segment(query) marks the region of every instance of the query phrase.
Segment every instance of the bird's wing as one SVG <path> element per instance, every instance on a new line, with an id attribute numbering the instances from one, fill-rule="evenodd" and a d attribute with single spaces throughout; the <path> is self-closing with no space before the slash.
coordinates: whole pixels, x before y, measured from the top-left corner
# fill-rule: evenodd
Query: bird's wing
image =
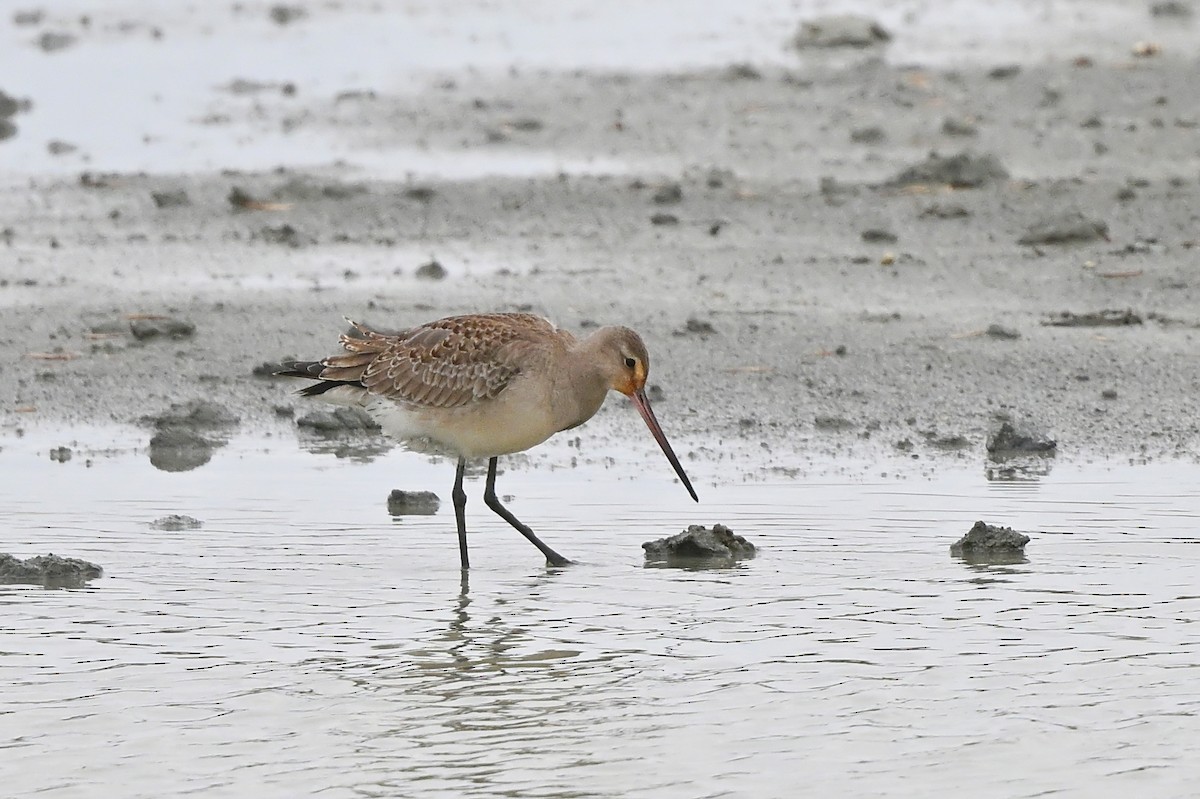
<path id="1" fill-rule="evenodd" d="M 533 349 L 560 341 L 569 336 L 541 317 L 529 314 L 477 314 L 440 319 L 399 333 L 382 333 L 351 321 L 351 329 L 339 339 L 347 353 L 324 359 L 320 379 L 359 383 L 371 394 L 421 406 L 444 408 L 458 407 L 497 396 L 522 369 L 522 360 Z"/>

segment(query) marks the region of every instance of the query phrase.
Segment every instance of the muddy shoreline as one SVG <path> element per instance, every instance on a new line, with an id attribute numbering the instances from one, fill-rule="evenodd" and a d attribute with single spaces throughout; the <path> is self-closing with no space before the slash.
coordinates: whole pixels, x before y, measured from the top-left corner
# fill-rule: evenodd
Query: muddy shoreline
<path id="1" fill-rule="evenodd" d="M 1176 51 L 1141 58 L 1084 42 L 1063 57 L 999 70 L 988 64 L 925 67 L 860 53 L 846 63 L 804 61 L 643 73 L 532 70 L 441 76 L 414 93 L 346 85 L 341 92 L 259 90 L 248 126 L 333 141 L 377 158 L 466 164 L 507 174 L 383 176 L 351 163 L 251 171 L 111 173 L 82 162 L 76 169 L 4 178 L 0 339 L 6 351 L 0 435 L 24 428 L 135 422 L 181 402 L 208 397 L 240 417 L 243 431 L 292 429 L 290 385 L 261 376 L 264 362 L 330 354 L 344 315 L 390 328 L 474 310 L 533 310 L 575 330 L 616 322 L 638 329 L 649 343 L 663 424 L 694 453 L 718 459 L 722 441 L 860 457 L 884 452 L 930 458 L 983 457 L 986 438 L 1006 418 L 1030 422 L 1058 441 L 1059 457 L 1193 457 L 1200 439 L 1193 400 L 1200 377 L 1199 233 L 1200 155 L 1191 86 L 1198 63 Z M 931 154 L 993 160 L 1003 169 L 968 187 L 943 178 L 898 179 Z M 194 331 L 137 336 L 130 323 L 160 314 L 194 326 Z M 624 417 L 604 413 L 591 428 L 620 436 Z M 445 277 L 418 272 L 435 260 Z"/>

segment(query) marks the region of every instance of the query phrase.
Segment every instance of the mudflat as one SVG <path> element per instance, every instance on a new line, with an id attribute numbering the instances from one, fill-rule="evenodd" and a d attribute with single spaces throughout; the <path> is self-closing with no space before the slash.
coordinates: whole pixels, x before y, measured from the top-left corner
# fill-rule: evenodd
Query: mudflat
<path id="1" fill-rule="evenodd" d="M 0 179 L 0 345 L 4 350 L 0 432 L 42 425 L 132 423 L 183 402 L 208 398 L 254 428 L 291 426 L 289 384 L 266 376 L 275 361 L 333 354 L 344 316 L 395 329 L 448 314 L 485 310 L 533 310 L 582 333 L 597 324 L 626 323 L 647 339 L 663 424 L 701 453 L 725 440 L 827 455 L 897 452 L 935 459 L 979 451 L 1003 421 L 1032 425 L 1069 454 L 1151 457 L 1195 453 L 1200 313 L 1200 119 L 1194 99 L 1195 52 L 1174 43 L 1196 24 L 1189 16 L 1165 18 L 1143 3 L 1098 3 L 1085 25 L 1060 8 L 1023 50 L 982 38 L 974 49 L 950 26 L 939 50 L 929 19 L 880 14 L 891 39 L 860 47 L 796 48 L 791 38 L 802 20 L 782 14 L 730 32 L 728 49 L 675 29 L 683 56 L 605 58 L 537 53 L 522 39 L 496 55 L 491 41 L 392 72 L 378 63 L 391 44 L 371 26 L 428 24 L 386 4 L 278 11 L 272 6 L 164 12 L 92 11 L 87 26 L 66 10 L 8 22 L 0 88 L 15 100 Z M 111 78 L 111 117 L 78 69 L 125 55 L 130 63 Z M 197 51 L 210 58 L 198 72 L 179 72 L 180 96 L 140 97 L 171 86 L 171 75 L 136 73 Z M 73 36 L 61 49 L 42 46 L 45 33 Z"/>

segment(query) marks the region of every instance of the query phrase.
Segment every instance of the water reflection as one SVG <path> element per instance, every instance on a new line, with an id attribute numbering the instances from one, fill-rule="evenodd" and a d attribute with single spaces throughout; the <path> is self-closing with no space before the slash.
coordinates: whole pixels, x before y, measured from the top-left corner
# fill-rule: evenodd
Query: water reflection
<path id="1" fill-rule="evenodd" d="M 591 759 L 597 723 L 631 700 L 607 693 L 637 676 L 625 653 L 576 645 L 558 638 L 563 625 L 552 618 L 553 588 L 562 570 L 543 570 L 509 584 L 503 596 L 472 597 L 469 573 L 461 571 L 458 591 L 444 596 L 440 626 L 412 643 L 379 649 L 364 657 L 339 663 L 332 670 L 339 679 L 348 679 L 356 688 L 387 703 L 392 723 L 362 733 L 364 748 L 406 752 L 386 780 L 374 780 L 368 773 L 359 789 L 368 791 L 422 783 L 456 796 L 535 795 L 553 797 L 607 795 L 607 791 L 592 791 L 572 771 Z"/>
<path id="2" fill-rule="evenodd" d="M 372 462 L 395 447 L 395 443 L 380 433 L 328 433 L 300 430 L 297 434 L 297 439 L 304 450 L 315 455 L 332 455 L 337 458 L 362 463 Z"/>
<path id="3" fill-rule="evenodd" d="M 911 782 L 922 795 L 971 788 L 983 796 L 1112 792 L 1114 780 L 1137 792 L 1145 772 L 1186 775 L 1200 756 L 1192 710 L 1200 708 L 1196 632 L 1200 516 L 1193 495 L 1200 468 L 1191 463 L 1079 465 L 1062 460 L 1032 491 L 993 490 L 975 466 L 877 479 L 878 463 L 853 471 L 734 483 L 718 479 L 718 466 L 698 458 L 691 467 L 712 482 L 699 511 L 661 475 L 625 476 L 595 463 L 557 470 L 512 463 L 503 483 L 516 513 L 536 519 L 581 565 L 547 571 L 526 542 L 468 491 L 474 570 L 459 571 L 453 526 L 442 516 L 410 516 L 396 527 L 379 507 L 391 486 L 448 482 L 448 464 L 393 451 L 371 464 L 311 457 L 290 437 L 233 440 L 199 471 L 166 475 L 127 450 L 106 458 L 84 440 L 66 439 L 80 456 L 59 464 L 44 457 L 64 436 L 34 432 L 6 444 L 0 463 L 0 514 L 8 552 L 66 552 L 106 566 L 95 590 L 50 592 L 2 586 L 0 750 L 0 778 L 11 795 L 86 793 L 99 784 L 121 784 L 126 795 L 243 795 L 247 786 L 279 796 L 779 796 L 794 793 L 797 773 L 815 796 L 886 795 Z M 763 555 L 732 570 L 643 569 L 642 541 L 717 518 L 762 547 Z M 1001 563 L 947 559 L 947 546 L 979 517 L 1037 532 L 1028 561 Z M 150 529 L 146 521 L 182 511 L 206 520 L 202 531 Z M 540 458 L 568 465 L 578 450 L 548 444 Z M 1162 792 L 1188 796 L 1184 779 Z"/>
<path id="4" fill-rule="evenodd" d="M 990 454 L 984 465 L 984 478 L 991 482 L 1035 483 L 1051 474 L 1055 460 L 1052 452 L 1048 454 L 1034 454 L 1004 455 Z"/>
<path id="5" fill-rule="evenodd" d="M 465 685 L 461 680 L 467 674 L 478 672 L 504 673 L 513 669 L 529 669 L 553 671 L 561 662 L 581 655 L 576 649 L 527 647 L 538 640 L 525 625 L 513 622 L 526 614 L 531 624 L 537 616 L 537 609 L 531 608 L 514 616 L 491 615 L 473 623 L 470 609 L 471 603 L 469 570 L 461 570 L 459 591 L 453 598 L 445 630 L 421 646 L 405 649 L 404 653 L 411 663 L 385 667 L 377 676 L 387 676 L 393 666 L 403 673 L 413 668 L 423 674 L 438 674 L 452 687 L 444 694 L 447 698 Z M 498 600 L 497 605 L 525 604 L 529 599 L 540 597 L 545 584 L 555 579 L 556 570 L 547 570 L 530 579 L 517 598 Z"/>
<path id="6" fill-rule="evenodd" d="M 988 567 L 1018 565 L 1030 563 L 1028 558 L 1023 552 L 967 550 L 960 554 L 951 556 L 960 560 L 969 567 L 980 567 L 984 570 L 988 570 Z"/>

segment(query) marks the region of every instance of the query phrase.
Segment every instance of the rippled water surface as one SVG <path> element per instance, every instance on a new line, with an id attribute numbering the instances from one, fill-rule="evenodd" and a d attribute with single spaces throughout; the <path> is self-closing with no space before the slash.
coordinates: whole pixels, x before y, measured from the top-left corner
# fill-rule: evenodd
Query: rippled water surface
<path id="1" fill-rule="evenodd" d="M 978 796 L 1188 796 L 1200 774 L 1200 544 L 1196 464 L 1059 465 L 1035 483 L 989 483 L 977 463 L 927 476 L 853 478 L 829 476 L 734 481 L 701 462 L 691 464 L 704 503 L 693 506 L 660 462 L 632 480 L 627 458 L 607 470 L 512 467 L 498 482 L 514 511 L 578 566 L 548 571 L 533 548 L 481 505 L 479 480 L 469 486 L 474 567 L 461 579 L 449 503 L 436 516 L 389 519 L 383 502 L 390 488 L 429 488 L 448 498 L 452 465 L 397 451 L 366 464 L 303 452 L 290 440 L 239 439 L 196 472 L 155 472 L 142 452 L 77 453 L 67 464 L 49 461 L 47 443 L 34 437 L 7 441 L 0 455 L 0 549 L 23 557 L 48 551 L 98 561 L 107 574 L 83 591 L 0 585 L 0 783 L 11 796 L 326 796 L 718 797 L 931 795 L 953 791 Z M 758 558 L 732 570 L 688 571 L 643 567 L 640 543 L 696 523 L 724 522 L 762 547 Z M 973 567 L 948 555 L 948 546 L 979 517 L 1031 532 L 1027 563 Z M 200 530 L 165 533 L 148 524 L 168 512 L 201 518 Z"/>

